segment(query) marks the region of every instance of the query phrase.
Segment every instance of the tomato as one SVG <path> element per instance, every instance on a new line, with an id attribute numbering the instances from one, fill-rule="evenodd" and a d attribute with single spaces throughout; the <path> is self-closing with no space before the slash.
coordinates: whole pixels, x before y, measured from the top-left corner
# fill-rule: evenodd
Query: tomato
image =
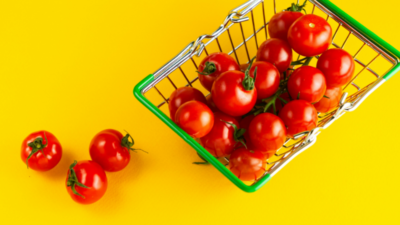
<path id="1" fill-rule="evenodd" d="M 289 67 L 292 61 L 292 50 L 290 46 L 286 41 L 274 38 L 272 38 L 263 42 L 260 46 L 257 52 L 256 61 L 265 61 L 270 63 L 274 65 L 281 72 L 282 72 L 286 71 Z"/>
<path id="2" fill-rule="evenodd" d="M 288 81 L 288 91 L 292 99 L 300 99 L 305 100 L 311 103 L 317 102 L 321 100 L 326 90 L 326 83 L 324 75 L 321 71 L 313 67 L 309 66 L 302 66 L 295 70 L 292 74 Z"/>
<path id="3" fill-rule="evenodd" d="M 255 86 L 257 90 L 257 99 L 263 99 L 267 98 L 271 96 L 278 90 L 280 82 L 280 74 L 278 70 L 275 66 L 270 63 L 261 61 L 257 62 L 255 62 L 252 66 L 249 73 L 252 78 L 254 75 L 255 68 L 257 68 L 256 74 L 255 85 Z"/>
<path id="4" fill-rule="evenodd" d="M 320 54 L 327 50 L 332 40 L 332 28 L 326 20 L 319 16 L 313 14 L 309 14 L 303 16 L 294 22 L 290 28 L 288 34 L 288 40 L 293 50 L 300 54 L 304 56 L 309 57 L 315 56 Z"/>
<path id="5" fill-rule="evenodd" d="M 240 148 L 232 152 L 229 161 L 229 167 L 231 172 L 237 176 L 240 180 L 245 181 L 252 181 L 256 180 L 262 176 L 266 170 L 266 158 L 264 154 L 259 150 L 249 150 L 245 148 Z"/>
<path id="6" fill-rule="evenodd" d="M 125 168 L 128 164 L 130 160 L 130 150 L 137 150 L 132 148 L 134 141 L 132 137 L 128 134 L 124 136 L 118 131 L 112 129 L 108 129 L 100 132 L 93 138 L 90 144 L 90 153 L 91 159 L 101 165 L 104 170 L 111 172 L 119 171 Z"/>
<path id="7" fill-rule="evenodd" d="M 322 98 L 319 102 L 315 103 L 314 106 L 318 112 L 326 113 L 330 111 L 338 106 L 342 96 L 343 92 L 341 87 L 335 87 L 331 88 L 328 88 L 325 93 L 325 96 L 327 97 Z"/>
<path id="8" fill-rule="evenodd" d="M 247 63 L 245 64 L 241 64 L 240 66 L 240 70 L 241 72 L 245 72 L 249 66 L 249 64 Z"/>
<path id="9" fill-rule="evenodd" d="M 218 52 L 217 53 L 213 53 L 203 59 L 198 68 L 199 69 L 198 74 L 199 80 L 204 87 L 208 90 L 211 91 L 212 86 L 216 78 L 217 78 L 224 72 L 228 71 L 241 70 L 234 58 L 227 54 Z"/>
<path id="10" fill-rule="evenodd" d="M 279 111 L 283 108 L 285 104 L 291 101 L 290 97 L 289 96 L 288 92 L 285 92 L 279 96 L 281 97 L 279 98 L 275 101 L 275 105 L 277 113 L 279 113 Z M 273 112 L 272 108 L 270 112 Z M 284 101 L 280 100 L 283 99 Z"/>
<path id="11" fill-rule="evenodd" d="M 244 138 L 246 142 L 247 147 L 250 148 L 254 148 L 254 146 L 251 142 L 251 139 L 249 133 L 249 128 L 251 121 L 256 117 L 253 115 L 248 115 L 240 121 L 240 128 L 245 129 L 246 131 L 244 134 Z"/>
<path id="12" fill-rule="evenodd" d="M 268 25 L 268 34 L 269 32 L 271 38 L 276 38 L 287 41 L 288 32 L 291 25 L 298 19 L 304 15 L 304 14 L 300 12 L 284 11 L 274 15 L 271 19 Z"/>
<path id="13" fill-rule="evenodd" d="M 231 116 L 240 116 L 244 115 L 249 112 L 254 106 L 257 100 L 257 91 L 254 87 L 254 82 L 251 83 L 252 79 L 249 75 L 246 79 L 245 73 L 238 71 L 229 71 L 224 73 L 219 77 L 215 81 L 212 90 L 212 97 L 215 104 L 222 112 Z"/>
<path id="14" fill-rule="evenodd" d="M 214 122 L 214 116 L 212 112 L 207 105 L 201 102 L 197 101 L 190 101 L 185 103 L 180 107 L 176 113 L 175 120 L 177 125 L 190 135 L 191 137 L 195 138 L 199 138 L 203 137 L 208 134 L 211 130 L 213 126 Z"/>
<path id="15" fill-rule="evenodd" d="M 330 49 L 323 53 L 320 57 L 317 63 L 317 68 L 321 70 L 325 74 L 326 82 L 328 87 L 338 87 L 342 86 L 346 84 L 351 80 L 354 73 L 355 67 L 354 60 L 352 56 L 344 50 L 340 49 Z"/>
<path id="16" fill-rule="evenodd" d="M 39 131 L 31 134 L 25 138 L 22 144 L 21 151 L 21 158 L 24 163 L 30 168 L 37 171 L 47 171 L 53 168 L 58 164 L 61 159 L 62 155 L 62 148 L 59 142 L 55 136 L 51 133 L 47 131 Z"/>
<path id="17" fill-rule="evenodd" d="M 170 113 L 170 117 L 174 122 L 176 112 L 180 106 L 186 102 L 194 100 L 207 104 L 207 100 L 202 92 L 192 87 L 183 87 L 176 89 L 171 95 L 169 100 L 169 104 L 168 104 Z"/>
<path id="18" fill-rule="evenodd" d="M 275 153 L 278 149 L 282 147 L 286 139 L 286 128 L 284 122 L 277 116 L 271 113 L 261 113 L 254 118 L 251 123 L 249 127 L 249 134 L 251 141 L 256 147 L 264 152 L 271 152 Z"/>
<path id="19" fill-rule="evenodd" d="M 317 112 L 312 104 L 304 100 L 293 100 L 284 106 L 282 110 L 279 112 L 279 116 L 283 121 L 287 129 L 287 136 L 291 138 L 296 134 L 301 133 L 299 132 L 309 131 L 316 127 L 318 119 Z"/>
<path id="20" fill-rule="evenodd" d="M 200 137 L 200 142 L 202 146 L 214 156 L 217 157 L 225 157 L 229 155 L 233 150 L 236 144 L 235 137 L 234 139 L 235 130 L 233 126 L 226 123 L 227 122 L 234 124 L 237 127 L 239 127 L 239 123 L 232 117 L 225 115 L 219 111 L 214 114 L 214 124 L 212 130 L 208 134 L 201 138 Z"/>
<path id="21" fill-rule="evenodd" d="M 108 183 L 105 171 L 103 169 L 99 164 L 93 161 L 88 160 L 80 161 L 79 162 L 75 161 L 70 167 L 67 174 L 66 184 L 67 190 L 71 197 L 74 201 L 83 204 L 90 204 L 95 202 L 99 200 L 105 193 L 107 189 Z"/>
<path id="22" fill-rule="evenodd" d="M 210 93 L 206 98 L 208 107 L 213 111 L 211 112 L 218 112 L 219 110 L 216 106 L 214 102 L 213 101 L 212 96 Z"/>

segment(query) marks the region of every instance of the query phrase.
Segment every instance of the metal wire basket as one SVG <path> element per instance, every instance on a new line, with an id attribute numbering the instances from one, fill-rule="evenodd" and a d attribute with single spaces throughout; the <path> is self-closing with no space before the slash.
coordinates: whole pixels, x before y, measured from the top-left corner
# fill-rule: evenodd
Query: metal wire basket
<path id="1" fill-rule="evenodd" d="M 331 48 L 342 48 L 352 54 L 356 64 L 356 71 L 352 79 L 344 88 L 344 93 L 338 107 L 330 112 L 319 115 L 318 127 L 309 132 L 305 132 L 295 135 L 295 139 L 288 139 L 282 148 L 277 151 L 275 155 L 266 162 L 268 166 L 263 176 L 254 182 L 250 183 L 245 183 L 240 180 L 222 163 L 205 150 L 202 146 L 176 125 L 168 116 L 168 97 L 177 87 L 188 86 L 196 87 L 205 94 L 209 94 L 197 80 L 197 66 L 201 59 L 210 53 L 218 51 L 233 55 L 239 64 L 247 63 L 255 55 L 259 45 L 268 38 L 268 19 L 280 9 L 288 7 L 293 0 L 270 0 L 266 1 L 260 0 L 251 0 L 231 11 L 221 26 L 212 35 L 203 35 L 192 42 L 170 61 L 154 73 L 149 75 L 136 85 L 134 89 L 134 94 L 137 99 L 188 143 L 205 159 L 209 162 L 237 186 L 247 192 L 254 192 L 261 187 L 282 168 L 300 153 L 315 143 L 318 134 L 347 112 L 355 110 L 368 96 L 400 69 L 399 61 L 400 57 L 400 52 L 381 39 L 328 0 L 310 0 L 306 8 L 307 12 L 321 16 L 329 22 L 334 32 Z M 319 56 L 315 56 L 309 65 L 315 65 Z M 294 61 L 301 56 L 294 54 Z"/>

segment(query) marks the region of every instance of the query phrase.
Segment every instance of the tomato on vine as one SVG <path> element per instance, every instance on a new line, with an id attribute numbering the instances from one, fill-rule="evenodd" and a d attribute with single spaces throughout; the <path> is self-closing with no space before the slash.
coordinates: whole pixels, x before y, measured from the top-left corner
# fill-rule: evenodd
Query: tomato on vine
<path id="1" fill-rule="evenodd" d="M 176 89 L 171 95 L 169 99 L 169 105 L 168 103 L 170 113 L 170 117 L 175 123 L 175 116 L 176 112 L 181 105 L 189 101 L 195 100 L 206 104 L 208 102 L 207 101 L 203 93 L 197 89 L 192 87 L 183 87 Z"/>
<path id="2" fill-rule="evenodd" d="M 275 38 L 271 38 L 263 42 L 260 46 L 257 52 L 256 61 L 263 61 L 268 62 L 274 65 L 281 72 L 285 72 L 289 67 L 292 61 L 292 49 L 289 44 L 285 41 L 280 39 Z"/>
<path id="3" fill-rule="evenodd" d="M 254 78 L 255 71 L 256 73 L 255 87 L 257 90 L 257 99 L 261 100 L 267 98 L 271 96 L 278 90 L 280 82 L 280 73 L 278 69 L 273 65 L 269 62 L 259 61 L 260 62 L 255 62 L 252 66 L 249 72 L 250 76 Z"/>
<path id="4" fill-rule="evenodd" d="M 266 170 L 266 158 L 264 154 L 259 150 L 251 150 L 244 148 L 240 148 L 232 152 L 229 161 L 229 168 L 231 172 L 237 176 L 240 180 L 245 181 L 253 181 L 259 179 L 263 175 Z"/>

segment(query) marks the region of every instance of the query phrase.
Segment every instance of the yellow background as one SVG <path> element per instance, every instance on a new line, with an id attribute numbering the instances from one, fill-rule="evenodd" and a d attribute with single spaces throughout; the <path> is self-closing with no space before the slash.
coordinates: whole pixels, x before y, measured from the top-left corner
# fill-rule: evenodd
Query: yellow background
<path id="1" fill-rule="evenodd" d="M 213 0 L 195 1 L 4 1 L 0 2 L 0 65 L 1 145 L 0 214 L 3 222 L 17 222 L 25 224 L 74 224 L 95 222 L 99 224 L 121 223 L 150 224 L 234 224 L 238 223 L 265 224 L 400 224 L 399 165 L 400 154 L 396 135 L 400 121 L 396 116 L 400 110 L 398 94 L 400 75 L 395 76 L 374 93 L 357 111 L 347 114 L 320 135 L 316 144 L 300 155 L 282 170 L 265 186 L 256 193 L 244 193 L 211 166 L 195 166 L 190 163 L 198 160 L 194 150 L 134 98 L 131 90 L 140 80 L 160 67 L 199 35 L 213 32 L 226 16 L 228 11 L 241 4 L 244 0 L 217 1 Z M 92 205 L 84 206 L 73 202 L 66 191 L 64 183 L 68 166 L 75 160 L 89 159 L 88 145 L 95 133 L 107 128 L 130 131 L 136 142 L 136 147 L 147 150 L 151 154 L 133 153 L 129 166 L 121 172 L 108 174 L 109 188 L 103 199 Z M 356 1 L 334 0 L 332 1 L 395 47 L 400 49 L 400 34 L 398 30 L 398 1 L 392 0 L 380 4 L 375 0 Z M 63 147 L 63 159 L 53 170 L 43 173 L 27 170 L 20 158 L 20 144 L 29 133 L 42 129 L 48 130 L 57 136 Z"/>

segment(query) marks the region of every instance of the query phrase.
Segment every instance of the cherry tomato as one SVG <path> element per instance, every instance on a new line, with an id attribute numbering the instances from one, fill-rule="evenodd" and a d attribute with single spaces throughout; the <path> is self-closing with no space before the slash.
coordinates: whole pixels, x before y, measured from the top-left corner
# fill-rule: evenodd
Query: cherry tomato
<path id="1" fill-rule="evenodd" d="M 277 116 L 271 113 L 261 113 L 254 118 L 251 123 L 249 127 L 249 135 L 252 142 L 256 147 L 264 152 L 271 152 L 275 153 L 284 143 L 286 139 L 286 128 L 284 122 Z"/>
<path id="2" fill-rule="evenodd" d="M 309 57 L 315 56 L 320 54 L 327 50 L 331 43 L 332 37 L 332 28 L 326 20 L 319 16 L 313 14 L 309 14 L 303 16 L 294 22 L 290 28 L 288 34 L 288 40 L 292 49 L 301 55 Z"/>
<path id="3" fill-rule="evenodd" d="M 291 138 L 296 134 L 301 133 L 299 132 L 309 131 L 316 127 L 318 119 L 317 112 L 313 105 L 307 101 L 301 100 L 293 100 L 284 106 L 282 110 L 279 112 L 279 116 L 283 121 L 287 129 L 287 136 Z"/>
<path id="4" fill-rule="evenodd" d="M 291 25 L 298 19 L 304 15 L 304 14 L 300 12 L 284 11 L 274 15 L 271 19 L 268 25 L 268 32 L 271 38 L 276 38 L 287 41 L 288 32 Z"/>
<path id="5" fill-rule="evenodd" d="M 355 67 L 354 60 L 351 55 L 344 50 L 340 49 L 331 49 L 324 52 L 320 57 L 317 63 L 317 68 L 321 70 L 325 74 L 326 82 L 328 87 L 338 87 L 342 86 L 346 84 L 351 80 L 354 73 Z"/>
<path id="6" fill-rule="evenodd" d="M 176 89 L 171 95 L 169 101 L 169 105 L 168 103 L 170 113 L 170 117 L 174 122 L 176 112 L 180 106 L 186 102 L 194 100 L 199 101 L 206 104 L 207 102 L 206 98 L 205 97 L 202 92 L 192 87 L 183 87 Z"/>
<path id="7" fill-rule="evenodd" d="M 264 154 L 259 150 L 249 150 L 245 148 L 240 148 L 232 152 L 229 161 L 229 167 L 231 172 L 237 176 L 240 180 L 245 181 L 252 181 L 256 180 L 262 176 L 266 170 L 266 158 Z"/>
<path id="8" fill-rule="evenodd" d="M 118 131 L 112 129 L 108 129 L 100 132 L 93 138 L 90 144 L 90 153 L 91 159 L 101 165 L 104 170 L 111 172 L 119 171 L 125 168 L 128 164 L 130 160 L 130 150 L 137 150 L 132 148 L 134 141 L 132 137 L 128 134 L 124 136 Z"/>
<path id="9" fill-rule="evenodd" d="M 318 112 L 326 113 L 330 111 L 338 106 L 343 93 L 342 88 L 340 87 L 331 87 L 333 88 L 328 88 L 325 93 L 325 96 L 327 97 L 322 98 L 319 102 L 315 103 L 314 106 Z"/>
<path id="10" fill-rule="evenodd" d="M 197 101 L 190 101 L 185 103 L 180 107 L 176 113 L 175 120 L 177 125 L 190 135 L 191 137 L 195 138 L 199 138 L 203 137 L 208 134 L 211 130 L 213 126 L 214 122 L 214 116 L 212 112 L 207 105 L 201 102 Z"/>
<path id="11" fill-rule="evenodd" d="M 244 64 L 241 64 L 240 66 L 240 70 L 241 72 L 245 72 L 247 69 L 249 65 L 248 63 Z"/>
<path id="12" fill-rule="evenodd" d="M 219 110 L 216 106 L 214 102 L 213 101 L 211 93 L 206 97 L 208 107 L 213 111 L 211 112 L 218 112 Z"/>
<path id="13" fill-rule="evenodd" d="M 313 67 L 309 66 L 302 66 L 295 70 L 292 74 L 288 81 L 288 90 L 290 95 L 292 99 L 300 99 L 305 100 L 311 103 L 317 102 L 321 100 L 326 90 L 326 83 L 324 75 L 321 71 Z"/>
<path id="14" fill-rule="evenodd" d="M 248 115 L 240 121 L 240 128 L 245 129 L 246 131 L 244 134 L 244 138 L 246 142 L 246 146 L 251 149 L 253 149 L 256 147 L 252 144 L 251 139 L 249 133 L 249 128 L 251 121 L 256 117 L 253 115 Z"/>
<path id="15" fill-rule="evenodd" d="M 267 98 L 271 96 L 278 90 L 280 82 L 280 74 L 278 70 L 275 66 L 270 63 L 261 61 L 254 63 L 251 68 L 249 73 L 253 78 L 254 74 L 255 68 L 257 68 L 256 78 L 255 82 L 255 86 L 257 90 L 257 99 L 263 99 Z"/>
<path id="16" fill-rule="evenodd" d="M 270 63 L 274 65 L 281 72 L 282 72 L 286 71 L 289 67 L 292 61 L 292 50 L 290 46 L 286 41 L 274 38 L 272 38 L 263 42 L 259 48 L 257 52 L 256 61 L 265 61 Z"/>
<path id="17" fill-rule="evenodd" d="M 227 122 L 231 123 L 238 127 L 239 127 L 239 123 L 232 117 L 225 115 L 219 111 L 214 114 L 214 125 L 211 131 L 204 137 L 200 138 L 200 142 L 202 146 L 214 156 L 217 157 L 225 157 L 229 155 L 233 150 L 236 144 L 234 136 L 235 130 L 233 126 L 226 123 Z"/>
<path id="18" fill-rule="evenodd" d="M 278 98 L 275 102 L 275 105 L 277 113 L 279 113 L 279 111 L 283 108 L 285 104 L 291 101 L 291 100 L 289 96 L 288 92 L 284 92 L 284 93 L 280 95 L 280 98 Z M 272 106 L 269 110 L 269 112 L 273 113 L 273 111 Z M 281 98 L 285 101 L 280 101 L 282 100 L 280 99 Z"/>
<path id="19" fill-rule="evenodd" d="M 212 90 L 212 97 L 215 104 L 222 112 L 231 116 L 240 116 L 244 115 L 249 112 L 254 106 L 256 102 L 257 98 L 257 91 L 254 87 L 254 82 L 251 87 L 244 86 L 245 76 L 244 72 L 236 71 L 229 71 L 224 73 L 219 77 L 215 81 Z M 250 76 L 245 79 L 252 79 Z"/>
<path id="20" fill-rule="evenodd" d="M 218 78 L 223 72 L 230 71 L 239 70 L 240 68 L 236 61 L 228 54 L 224 53 L 216 52 L 218 53 L 213 53 L 203 59 L 199 66 L 198 76 L 201 83 L 207 90 L 211 91 L 212 86 L 216 78 Z"/>
<path id="21" fill-rule="evenodd" d="M 51 133 L 47 131 L 39 131 L 31 134 L 25 138 L 22 144 L 21 151 L 21 158 L 24 163 L 30 168 L 37 171 L 47 171 L 53 168 L 58 164 L 61 159 L 62 155 L 62 148 L 59 142 L 55 136 Z"/>
<path id="22" fill-rule="evenodd" d="M 80 162 L 75 161 L 70 167 L 67 174 L 66 185 L 67 190 L 73 200 L 81 204 L 90 204 L 95 202 L 99 200 L 105 193 L 107 189 L 108 183 L 105 171 L 103 169 L 99 164 L 93 161 L 88 160 L 78 161 Z"/>

